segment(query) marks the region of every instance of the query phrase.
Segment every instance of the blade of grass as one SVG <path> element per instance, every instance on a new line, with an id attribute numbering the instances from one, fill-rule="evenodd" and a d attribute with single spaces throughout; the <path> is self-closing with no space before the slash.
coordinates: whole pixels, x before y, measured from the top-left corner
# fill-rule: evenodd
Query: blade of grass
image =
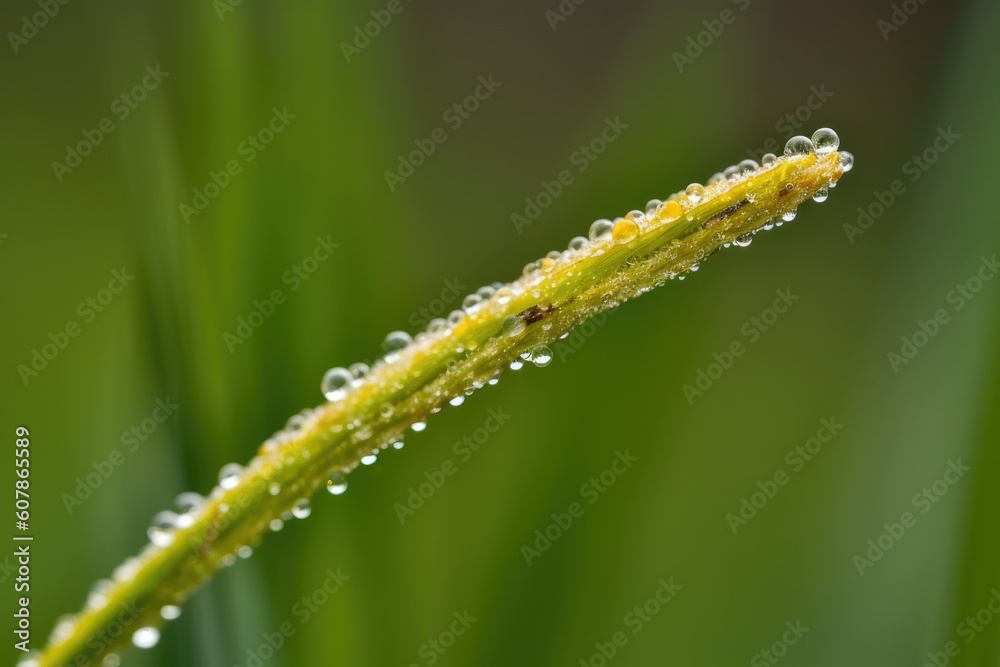
<path id="1" fill-rule="evenodd" d="M 809 152 L 779 158 L 767 165 L 677 195 L 647 214 L 628 216 L 615 222 L 612 230 L 576 248 L 529 265 L 519 279 L 501 287 L 451 322 L 417 336 L 409 345 L 390 353 L 363 376 L 353 381 L 344 395 L 294 417 L 286 429 L 265 443 L 245 468 L 235 470 L 199 505 L 172 521 L 141 554 L 124 562 L 113 574 L 113 581 L 95 589 L 82 613 L 58 625 L 49 646 L 28 665 L 96 664 L 133 644 L 146 647 L 156 643 L 159 626 L 196 588 L 258 544 L 275 522 L 308 515 L 308 498 L 325 485 L 334 487 L 365 457 L 382 451 L 455 397 L 464 395 L 492 381 L 526 350 L 538 366 L 546 364 L 547 345 L 597 313 L 635 297 L 690 270 L 723 246 L 733 243 L 740 245 L 834 183 L 851 167 L 850 154 L 831 151 L 824 154 Z"/>

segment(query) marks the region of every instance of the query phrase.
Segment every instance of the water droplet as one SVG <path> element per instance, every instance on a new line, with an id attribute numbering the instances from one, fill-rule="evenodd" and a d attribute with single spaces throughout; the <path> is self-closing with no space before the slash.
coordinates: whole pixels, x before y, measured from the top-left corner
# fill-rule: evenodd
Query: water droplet
<path id="1" fill-rule="evenodd" d="M 684 209 L 682 205 L 675 201 L 668 201 L 664 206 L 661 212 L 661 217 L 665 220 L 672 220 L 677 218 L 684 213 Z"/>
<path id="2" fill-rule="evenodd" d="M 162 511 L 155 515 L 152 520 L 147 532 L 151 542 L 155 545 L 161 547 L 169 546 L 173 541 L 174 537 L 173 532 L 176 527 L 178 515 L 171 511 Z"/>
<path id="3" fill-rule="evenodd" d="M 695 204 L 699 203 L 704 197 L 704 188 L 701 184 L 693 183 L 686 188 L 685 193 L 691 202 Z"/>
<path id="4" fill-rule="evenodd" d="M 221 487 L 226 490 L 234 488 L 238 484 L 243 471 L 243 467 L 235 463 L 230 463 L 223 466 L 220 470 L 218 479 Z"/>
<path id="5" fill-rule="evenodd" d="M 841 168 L 844 172 L 848 172 L 853 168 L 855 160 L 853 154 L 847 151 L 840 151 L 840 164 Z"/>
<path id="6" fill-rule="evenodd" d="M 321 390 L 325 397 L 330 401 L 337 401 L 342 399 L 347 395 L 353 375 L 348 369 L 340 367 L 335 367 L 328 370 L 324 375 L 321 384 Z"/>
<path id="7" fill-rule="evenodd" d="M 784 155 L 789 156 L 802 155 L 814 152 L 815 148 L 814 143 L 808 138 L 800 135 L 796 135 L 789 139 L 786 143 L 784 150 Z"/>
<path id="8" fill-rule="evenodd" d="M 423 432 L 426 428 L 426 422 L 422 421 L 417 421 L 410 425 L 411 430 L 418 432 Z"/>
<path id="9" fill-rule="evenodd" d="M 622 243 L 630 241 L 634 239 L 638 236 L 640 230 L 638 225 L 635 221 L 626 218 L 619 221 L 614 225 L 612 232 L 612 237 L 615 242 Z"/>
<path id="10" fill-rule="evenodd" d="M 153 627 L 149 626 L 138 629 L 132 634 L 132 642 L 137 648 L 144 649 L 148 649 L 153 647 L 158 643 L 160 636 L 159 631 Z"/>
<path id="11" fill-rule="evenodd" d="M 343 475 L 338 473 L 331 476 L 327 483 L 327 491 L 333 495 L 340 495 L 346 492 L 348 484 Z"/>
<path id="12" fill-rule="evenodd" d="M 826 200 L 829 196 L 829 192 L 828 188 L 824 187 L 817 190 L 813 196 L 812 199 L 817 202 L 822 202 Z"/>
<path id="13" fill-rule="evenodd" d="M 454 397 L 449 401 L 450 405 L 457 407 L 463 404 L 465 400 L 464 396 L 459 395 Z"/>
<path id="14" fill-rule="evenodd" d="M 507 337 L 511 337 L 519 335 L 525 330 L 526 326 L 522 318 L 516 315 L 507 316 L 503 321 L 502 326 L 503 335 Z"/>
<path id="15" fill-rule="evenodd" d="M 311 507 L 308 500 L 302 499 L 296 503 L 291 512 L 294 517 L 300 519 L 306 519 L 311 513 Z"/>
<path id="16" fill-rule="evenodd" d="M 398 351 L 408 346 L 412 341 L 412 337 L 407 332 L 401 331 L 395 331 L 388 333 L 383 343 L 386 353 L 390 354 Z"/>
<path id="17" fill-rule="evenodd" d="M 772 164 L 777 160 L 777 156 L 772 153 L 767 153 L 762 156 L 761 161 L 761 166 L 768 166 Z"/>
<path id="18" fill-rule="evenodd" d="M 166 620 L 173 620 L 177 618 L 181 615 L 181 607 L 174 605 L 167 605 L 161 608 L 160 613 L 161 617 Z"/>
<path id="19" fill-rule="evenodd" d="M 199 494 L 191 492 L 183 492 L 176 497 L 174 501 L 175 506 L 183 513 L 188 513 L 199 509 L 204 503 L 204 498 Z"/>
<path id="20" fill-rule="evenodd" d="M 611 233 L 614 226 L 610 220 L 604 219 L 600 219 L 591 224 L 589 231 L 589 239 L 592 241 L 596 241 L 602 239 L 610 238 Z"/>
<path id="21" fill-rule="evenodd" d="M 550 348 L 544 345 L 540 345 L 531 350 L 531 362 L 537 367 L 546 367 L 551 361 L 553 356 Z"/>
<path id="22" fill-rule="evenodd" d="M 829 128 L 820 128 L 814 132 L 811 140 L 815 146 L 815 150 L 818 155 L 825 155 L 837 150 L 839 147 L 840 141 L 839 137 L 835 131 Z"/>
<path id="23" fill-rule="evenodd" d="M 377 455 L 373 454 L 369 454 L 361 457 L 361 464 L 368 466 L 372 465 L 377 462 Z"/>
<path id="24" fill-rule="evenodd" d="M 574 251 L 578 251 L 582 249 L 587 245 L 588 241 L 587 237 L 578 236 L 571 239 L 568 245 L 569 250 Z"/>
<path id="25" fill-rule="evenodd" d="M 794 220 L 797 214 L 797 209 L 792 209 L 792 210 L 785 212 L 781 217 L 783 221 L 788 222 Z"/>

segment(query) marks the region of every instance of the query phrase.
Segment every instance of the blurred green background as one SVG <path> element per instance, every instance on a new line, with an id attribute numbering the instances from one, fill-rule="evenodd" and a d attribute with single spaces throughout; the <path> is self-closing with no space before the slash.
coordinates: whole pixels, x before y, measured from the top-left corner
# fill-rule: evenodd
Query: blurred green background
<path id="1" fill-rule="evenodd" d="M 90 585 L 144 545 L 148 520 L 182 490 L 209 491 L 222 464 L 245 460 L 288 416 L 321 400 L 318 383 L 325 368 L 376 358 L 386 331 L 409 329 L 454 281 L 469 289 L 516 276 L 525 263 L 565 244 L 598 217 L 614 217 L 720 170 L 792 132 L 832 126 L 858 161 L 824 205 L 804 204 L 796 221 L 707 262 L 700 273 L 621 308 L 578 348 L 558 347 L 550 368 L 524 370 L 436 417 L 400 451 L 354 473 L 345 496 L 316 498 L 311 519 L 294 522 L 196 594 L 154 650 L 131 652 L 124 665 L 240 665 L 286 620 L 297 632 L 266 664 L 428 665 L 426 645 L 466 609 L 476 620 L 435 665 L 602 665 L 594 645 L 626 632 L 613 664 L 772 664 L 764 654 L 796 620 L 810 629 L 779 661 L 791 665 L 923 665 L 950 640 L 961 648 L 949 665 L 996 665 L 1000 656 L 1000 617 L 968 636 L 958 625 L 984 607 L 999 584 L 1000 281 L 989 282 L 959 311 L 947 296 L 1000 247 L 993 183 L 1000 148 L 996 1 L 903 3 L 913 16 L 887 33 L 891 2 L 584 2 L 551 29 L 556 3 L 402 0 L 400 12 L 348 62 L 342 48 L 385 2 L 76 2 L 66 4 L 26 42 L 12 39 L 2 57 L 4 153 L 2 164 L 3 400 L 6 429 L 25 423 L 33 433 L 34 625 L 37 647 L 61 614 L 79 610 Z M 518 230 L 511 220 L 611 117 L 629 126 L 531 225 Z M 276 287 L 289 299 L 232 353 L 222 336 Z M 393 508 L 449 458 L 459 471 L 402 525 Z M 449 138 L 392 192 L 384 174 L 438 126 Z M 529 567 L 521 549 L 576 500 L 585 513 Z M 748 351 L 691 404 L 681 390 L 735 340 Z M 941 307 L 951 316 L 912 360 L 894 370 L 887 357 Z M 780 469 L 791 478 L 735 535 L 726 518 Z M 82 332 L 26 384 L 17 370 L 72 319 Z M 854 560 L 907 510 L 918 519 L 862 577 Z M 292 610 L 338 566 L 351 580 L 304 624 Z M 635 635 L 624 617 L 672 577 L 683 589 Z M 115 449 L 125 451 L 123 464 L 70 513 L 64 498 Z M 455 129 L 441 115 L 491 73 L 501 86 Z M 327 236 L 340 247 L 294 292 L 281 277 Z M 579 487 L 609 466 L 620 449 L 639 460 L 591 505 Z M 463 463 L 451 448 L 500 407 L 511 419 Z M 799 471 L 784 458 L 831 417 L 844 428 Z M 61 181 L 52 167 L 104 119 L 115 129 Z M 233 159 L 242 169 L 189 224 L 180 209 Z M 742 328 L 787 287 L 800 299 L 754 342 Z M 924 513 L 911 500 L 959 458 L 970 470 Z M 949 127 L 961 137 L 915 182 L 904 165 Z M 284 107 L 296 117 L 249 163 L 239 147 Z M 77 308 L 124 268 L 136 278 L 90 321 Z M 132 452 L 121 435 L 152 415 L 157 399 L 176 402 L 178 409 Z M 844 230 L 898 178 L 906 189 L 861 236 Z M 123 119 L 115 102 L 158 66 L 168 74 Z M 679 71 L 675 60 L 726 8 L 734 19 Z M 38 4 L 19 0 L 2 5 L 0 28 L 18 34 Z M 812 87 L 832 93 L 808 111 Z M 11 572 L 3 569 L 3 595 L 12 605 Z"/>

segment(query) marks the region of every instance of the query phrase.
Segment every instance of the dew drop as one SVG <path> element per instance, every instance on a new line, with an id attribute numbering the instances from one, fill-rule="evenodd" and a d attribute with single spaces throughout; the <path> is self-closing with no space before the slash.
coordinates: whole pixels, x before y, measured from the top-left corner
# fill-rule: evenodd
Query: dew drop
<path id="1" fill-rule="evenodd" d="M 614 226 L 610 220 L 604 219 L 600 219 L 591 224 L 589 231 L 589 239 L 592 241 L 596 241 L 602 239 L 610 238 L 611 233 Z"/>
<path id="2" fill-rule="evenodd" d="M 158 547 L 164 547 L 168 546 L 173 542 L 174 536 L 173 532 L 177 524 L 178 515 L 171 511 L 162 511 L 155 515 L 152 520 L 147 532 L 151 542 Z"/>
<path id="3" fill-rule="evenodd" d="M 426 428 L 426 422 L 422 421 L 416 421 L 409 427 L 415 432 L 423 432 Z"/>
<path id="4" fill-rule="evenodd" d="M 505 318 L 502 323 L 502 327 L 503 335 L 507 337 L 511 337 L 519 335 L 525 330 L 526 326 L 522 318 L 516 315 L 512 315 Z"/>
<path id="5" fill-rule="evenodd" d="M 815 147 L 813 143 L 809 138 L 800 135 L 796 135 L 789 139 L 786 143 L 783 153 L 787 156 L 803 155 L 815 152 Z"/>
<path id="6" fill-rule="evenodd" d="M 321 384 L 321 390 L 325 397 L 330 401 L 337 401 L 342 399 L 347 395 L 353 375 L 348 369 L 341 367 L 335 367 L 328 370 L 324 375 Z"/>
<path id="7" fill-rule="evenodd" d="M 346 492 L 348 484 L 343 475 L 338 473 L 332 476 L 327 483 L 327 491 L 332 495 L 340 495 Z"/>
<path id="8" fill-rule="evenodd" d="M 829 195 L 829 190 L 825 187 L 818 189 L 813 196 L 812 199 L 817 202 L 822 202 L 826 201 Z"/>
<path id="9" fill-rule="evenodd" d="M 624 243 L 635 239 L 639 233 L 639 227 L 637 223 L 630 219 L 626 218 L 619 221 L 614 225 L 612 232 L 612 237 L 615 242 Z"/>
<path id="10" fill-rule="evenodd" d="M 815 150 L 818 155 L 825 155 L 837 150 L 839 147 L 840 141 L 839 137 L 835 131 L 829 128 L 819 128 L 812 136 L 811 140 L 815 146 Z"/>
<path id="11" fill-rule="evenodd" d="M 531 362 L 537 367 L 546 367 L 551 361 L 553 356 L 550 348 L 544 345 L 540 345 L 531 350 Z"/>
<path id="12" fill-rule="evenodd" d="M 383 346 L 386 352 L 390 354 L 398 351 L 408 346 L 412 341 L 412 337 L 407 332 L 401 331 L 393 331 L 388 334 L 383 342 Z"/>
<path id="13" fill-rule="evenodd" d="M 304 499 L 297 502 L 291 511 L 292 515 L 296 518 L 301 519 L 307 518 L 311 513 L 311 507 L 308 501 Z"/>
<path id="14" fill-rule="evenodd" d="M 853 168 L 855 159 L 852 153 L 845 151 L 840 151 L 840 164 L 841 168 L 844 172 L 848 172 Z"/>
<path id="15" fill-rule="evenodd" d="M 239 482 L 240 477 L 243 472 L 243 467 L 235 463 L 230 463 L 223 466 L 220 470 L 218 479 L 221 487 L 226 490 L 234 488 Z"/>
<path id="16" fill-rule="evenodd" d="M 691 202 L 697 204 L 704 198 L 704 187 L 698 183 L 692 183 L 686 188 L 685 192 Z"/>
<path id="17" fill-rule="evenodd" d="M 183 513 L 188 513 L 199 509 L 204 503 L 204 498 L 199 494 L 192 492 L 183 492 L 176 497 L 174 501 L 175 506 Z"/>
<path id="18" fill-rule="evenodd" d="M 159 632 L 155 627 L 148 626 L 139 629 L 134 632 L 132 636 L 132 642 L 137 648 L 144 649 L 148 649 L 153 647 L 158 643 L 160 636 Z"/>
<path id="19" fill-rule="evenodd" d="M 161 617 L 166 620 L 173 620 L 177 618 L 181 615 L 181 607 L 174 605 L 167 605 L 161 608 L 160 613 Z"/>

